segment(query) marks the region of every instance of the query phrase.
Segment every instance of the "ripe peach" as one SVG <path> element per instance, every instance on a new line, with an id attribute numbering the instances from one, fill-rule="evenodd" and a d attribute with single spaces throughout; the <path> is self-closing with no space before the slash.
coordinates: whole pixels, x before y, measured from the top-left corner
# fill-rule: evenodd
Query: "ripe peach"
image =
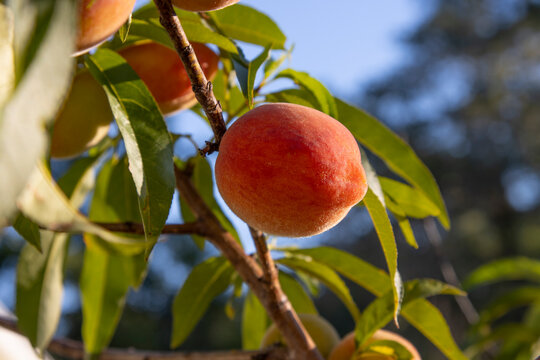
<path id="1" fill-rule="evenodd" d="M 228 6 L 232 5 L 238 2 L 240 0 L 172 0 L 173 5 L 177 6 L 179 8 L 190 11 L 198 12 L 211 11 L 221 9 Z"/>
<path id="2" fill-rule="evenodd" d="M 299 317 L 306 330 L 312 338 L 320 353 L 326 359 L 332 350 L 339 342 L 339 335 L 333 326 L 325 319 L 318 315 L 312 314 L 298 314 Z M 286 345 L 286 341 L 282 336 L 274 323 L 267 330 L 261 342 L 261 348 L 263 348 L 276 344 Z"/>
<path id="3" fill-rule="evenodd" d="M 344 218 L 351 208 L 361 200 L 367 191 L 366 177 L 361 162 L 359 148 L 352 134 L 341 123 L 329 116 L 311 108 L 293 104 L 274 103 L 260 106 L 248 112 L 234 122 L 222 139 L 215 169 L 217 186 L 224 200 L 235 214 L 253 227 L 273 235 L 299 237 L 315 235 L 332 227 Z"/>
<path id="4" fill-rule="evenodd" d="M 372 337 L 367 342 L 367 344 L 380 340 L 389 340 L 397 342 L 406 348 L 412 354 L 412 360 L 421 360 L 420 355 L 412 343 L 403 337 L 395 333 L 381 329 L 376 331 Z M 334 348 L 329 357 L 329 360 L 351 360 L 356 349 L 354 339 L 355 335 L 353 331 L 343 338 L 339 344 Z M 394 357 L 386 355 L 371 353 L 361 353 L 356 359 L 360 360 L 393 360 Z"/>
<path id="5" fill-rule="evenodd" d="M 173 50 L 163 45 L 153 42 L 142 42 L 123 48 L 119 52 L 144 82 L 156 100 L 163 114 L 169 114 L 192 106 L 197 102 L 195 98 L 188 75 L 178 54 Z M 217 74 L 219 58 L 210 48 L 203 44 L 193 43 L 192 45 L 205 75 L 210 82 Z"/>
<path id="6" fill-rule="evenodd" d="M 136 0 L 79 0 L 79 18 L 78 31 L 76 43 L 77 55 L 84 53 L 104 41 L 113 34 L 125 23 L 132 11 Z"/>
<path id="7" fill-rule="evenodd" d="M 76 75 L 74 79 L 69 93 L 55 121 L 52 135 L 50 153 L 52 157 L 59 158 L 71 157 L 79 154 L 98 143 L 107 135 L 113 115 L 105 92 L 101 86 L 91 75 L 88 71 L 83 71 Z"/>

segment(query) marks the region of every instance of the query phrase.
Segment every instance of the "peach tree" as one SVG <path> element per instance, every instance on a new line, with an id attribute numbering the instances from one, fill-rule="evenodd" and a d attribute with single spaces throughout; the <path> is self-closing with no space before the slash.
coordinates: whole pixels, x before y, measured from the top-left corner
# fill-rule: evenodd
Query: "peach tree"
<path id="1" fill-rule="evenodd" d="M 304 72 L 283 66 L 293 50 L 285 48 L 286 36 L 271 18 L 251 7 L 226 0 L 224 8 L 209 1 L 156 0 L 137 9 L 128 17 L 135 1 L 19 0 L 0 6 L 0 191 L 0 227 L 12 226 L 27 242 L 18 259 L 16 287 L 16 325 L 4 319 L 2 325 L 19 329 L 40 353 L 47 349 L 67 357 L 152 359 L 151 353 L 107 349 L 121 315 L 128 290 L 140 286 L 160 234 L 189 234 L 201 249 L 210 241 L 221 253 L 194 266 L 178 292 L 173 305 L 171 348 L 180 347 L 216 296 L 232 288 L 236 297 L 243 298 L 242 351 L 234 353 L 237 359 L 260 358 L 322 359 L 296 313 L 318 313 L 305 283 L 314 280 L 336 294 L 355 321 L 354 348 L 357 353 L 370 352 L 393 359 L 412 359 L 412 353 L 395 341 L 372 342 L 372 335 L 391 322 L 408 321 L 449 359 L 467 359 L 456 344 L 444 316 L 426 298 L 437 294 L 464 295 L 457 287 L 432 279 L 401 280 L 394 230 L 397 225 L 410 247 L 418 247 L 409 220 L 435 217 L 445 229 L 451 224 L 435 178 L 410 147 L 376 118 L 332 95 L 321 82 Z M 298 241 L 297 247 L 269 246 L 262 220 L 269 220 L 292 231 L 285 234 L 309 234 L 298 230 L 309 220 L 332 219 L 318 233 L 343 218 L 351 206 L 363 206 L 370 216 L 386 260 L 385 270 L 351 254 L 333 247 L 310 247 L 309 239 Z M 85 249 L 80 281 L 83 320 L 81 332 L 84 344 L 73 345 L 68 351 L 53 338 L 61 313 L 64 262 L 71 234 L 83 234 Z M 246 116 L 254 117 L 227 147 L 227 156 L 241 154 L 221 167 L 218 179 L 232 180 L 232 162 L 242 168 L 234 176 L 236 183 L 220 186 L 227 203 L 242 199 L 230 207 L 250 224 L 251 239 L 241 238 L 224 211 L 213 182 L 214 160 L 229 125 Z M 181 109 L 195 113 L 211 127 L 213 134 L 194 157 L 172 151 L 176 140 L 190 135 L 169 132 L 163 116 Z M 295 108 L 304 124 L 293 137 L 316 133 L 316 138 L 274 144 L 292 129 L 282 113 L 263 126 L 256 114 L 275 102 L 282 109 Z M 265 332 L 272 322 L 286 341 L 288 348 L 272 347 L 258 350 Z M 344 279 L 373 293 L 377 298 L 363 310 L 357 306 Z M 70 156 L 69 169 L 58 180 L 51 177 L 52 157 Z M 393 178 L 379 176 L 369 163 L 365 150 L 382 160 L 393 173 Z M 301 205 L 292 209 L 273 208 L 272 203 L 294 204 L 293 196 L 281 198 L 286 191 L 297 194 Z M 248 60 L 241 49 L 246 43 L 260 48 L 257 57 Z M 180 209 L 183 223 L 165 223 L 172 207 Z M 325 184 L 342 182 L 355 169 L 339 196 Z M 326 132 L 318 119 L 330 119 L 335 130 Z M 257 252 L 247 255 L 243 244 L 253 240 Z M 256 193 L 268 182 L 278 183 L 263 195 Z M 326 143 L 335 149 L 323 167 L 319 159 L 329 156 Z M 285 84 L 280 90 L 267 86 L 278 80 Z M 184 359 L 182 352 L 169 352 L 167 357 Z M 81 75 L 89 83 L 76 92 Z M 313 210 L 321 203 L 328 208 L 323 214 Z M 74 150 L 56 152 L 74 141 Z M 175 190 L 179 193 L 180 203 L 172 202 Z M 352 156 L 343 161 L 349 145 Z M 253 154 L 264 158 L 250 163 Z M 111 120 L 118 131 L 108 131 Z M 146 54 L 136 52 L 151 45 Z M 261 170 L 271 160 L 274 166 Z M 219 358 L 215 353 L 200 356 Z M 309 182 L 299 175 L 309 174 Z"/>

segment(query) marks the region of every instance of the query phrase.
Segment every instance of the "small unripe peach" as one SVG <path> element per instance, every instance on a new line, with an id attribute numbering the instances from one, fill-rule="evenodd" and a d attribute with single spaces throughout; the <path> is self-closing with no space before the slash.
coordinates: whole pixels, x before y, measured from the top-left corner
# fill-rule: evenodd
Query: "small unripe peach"
<path id="1" fill-rule="evenodd" d="M 406 348 L 412 355 L 412 360 L 421 360 L 420 355 L 412 343 L 403 337 L 395 333 L 381 329 L 375 332 L 371 338 L 367 341 L 366 345 L 379 340 L 388 340 L 397 342 Z M 339 344 L 333 349 L 328 360 L 351 360 L 356 350 L 355 345 L 355 335 L 353 331 L 343 338 Z M 360 360 L 393 360 L 394 357 L 387 355 L 371 353 L 361 353 L 356 359 Z"/>
<path id="2" fill-rule="evenodd" d="M 198 12 L 211 11 L 221 9 L 228 6 L 232 5 L 238 2 L 240 0 L 172 0 L 172 3 L 179 8 L 190 11 Z"/>
<path id="3" fill-rule="evenodd" d="M 308 107 L 292 104 L 274 103 L 260 106 L 248 112 L 234 122 L 222 139 L 215 169 L 217 186 L 224 200 L 233 212 L 248 224 L 257 229 L 274 235 L 294 237 L 303 237 L 318 234 L 332 227 L 344 218 L 351 208 L 363 198 L 367 190 L 366 176 L 361 161 L 359 148 L 355 139 L 345 126 L 328 115 Z"/>
<path id="4" fill-rule="evenodd" d="M 79 18 L 78 31 L 76 43 L 77 54 L 81 54 L 104 41 L 110 36 L 114 34 L 126 21 L 131 13 L 136 0 L 79 0 Z"/>
<path id="5" fill-rule="evenodd" d="M 99 142 L 107 135 L 113 116 L 106 94 L 102 87 L 91 75 L 88 71 L 83 71 L 75 76 L 69 93 L 55 121 L 52 135 L 50 153 L 51 157 L 58 158 L 65 158 L 78 155 Z"/>
<path id="6" fill-rule="evenodd" d="M 325 319 L 318 315 L 312 314 L 298 314 L 300 320 L 308 333 L 314 342 L 321 355 L 326 359 L 332 350 L 339 342 L 339 335 L 333 326 Z M 261 342 L 261 348 L 265 348 L 269 346 L 277 344 L 286 345 L 286 341 L 281 334 L 275 324 L 272 324 L 267 330 Z"/>
<path id="7" fill-rule="evenodd" d="M 158 104 L 163 114 L 168 114 L 191 107 L 197 102 L 189 77 L 179 56 L 175 51 L 163 45 L 153 42 L 142 42 L 123 48 L 119 52 L 147 86 Z M 218 69 L 219 57 L 209 48 L 205 44 L 191 43 L 205 76 L 210 82 L 215 76 Z"/>

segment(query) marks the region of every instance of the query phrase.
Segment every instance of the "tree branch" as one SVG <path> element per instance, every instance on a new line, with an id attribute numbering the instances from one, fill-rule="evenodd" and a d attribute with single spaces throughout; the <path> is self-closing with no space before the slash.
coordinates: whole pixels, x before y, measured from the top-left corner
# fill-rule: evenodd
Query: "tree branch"
<path id="1" fill-rule="evenodd" d="M 275 322 L 277 327 L 281 330 L 282 328 L 297 327 L 296 331 L 290 331 L 289 337 L 287 337 L 288 343 L 292 343 L 290 336 L 295 336 L 294 342 L 301 344 L 308 344 L 309 349 L 317 354 L 310 354 L 314 358 L 320 356 L 313 341 L 305 329 L 298 316 L 292 307 L 289 300 L 282 290 L 279 281 L 278 272 L 267 245 L 267 241 L 266 237 L 262 232 L 251 227 L 249 227 L 250 232 L 254 241 L 257 250 L 257 254 L 262 267 L 266 288 L 271 306 L 274 308 L 271 310 L 282 315 Z"/>
<path id="2" fill-rule="evenodd" d="M 206 147 L 200 151 L 203 156 L 218 150 L 221 139 L 226 130 L 226 126 L 223 118 L 221 106 L 215 97 L 212 88 L 212 84 L 208 82 L 197 59 L 195 52 L 190 44 L 178 18 L 174 10 L 170 0 L 154 0 L 155 3 L 160 13 L 160 22 L 168 33 L 183 63 L 191 82 L 193 91 L 198 101 L 201 105 L 207 116 L 214 133 L 215 139 L 214 143 L 207 142 Z"/>
<path id="3" fill-rule="evenodd" d="M 206 236 L 205 224 L 199 221 L 180 224 L 166 224 L 163 228 L 161 234 L 194 234 L 202 236 Z M 143 224 L 131 222 L 117 223 L 93 222 L 93 224 L 97 225 L 109 231 L 114 232 L 130 233 L 135 234 L 144 235 L 144 229 Z M 70 226 L 62 224 L 55 227 L 44 227 L 40 226 L 41 229 L 57 232 L 70 232 Z"/>
<path id="4" fill-rule="evenodd" d="M 269 284 L 266 280 L 272 278 L 270 272 L 265 273 L 253 258 L 249 257 L 240 245 L 222 226 L 219 221 L 200 196 L 188 177 L 182 170 L 175 167 L 176 179 L 176 184 L 181 197 L 186 201 L 195 215 L 207 225 L 207 239 L 214 244 L 231 263 L 265 308 L 268 314 L 286 339 L 291 350 L 291 359 L 306 360 L 323 360 L 310 337 L 303 327 L 285 295 L 271 290 L 279 287 L 276 274 Z M 267 263 L 269 254 L 265 261 Z"/>
<path id="5" fill-rule="evenodd" d="M 208 352 L 193 352 L 145 351 L 130 349 L 107 349 L 99 357 L 100 360 L 281 360 L 292 359 L 289 349 L 283 348 L 273 347 L 256 351 L 230 351 Z M 63 357 L 75 360 L 83 360 L 85 355 L 84 350 L 84 345 L 78 341 L 62 338 L 52 340 L 47 349 L 49 352 Z M 0 326 L 9 330 L 19 333 L 16 322 L 8 318 L 0 317 Z"/>

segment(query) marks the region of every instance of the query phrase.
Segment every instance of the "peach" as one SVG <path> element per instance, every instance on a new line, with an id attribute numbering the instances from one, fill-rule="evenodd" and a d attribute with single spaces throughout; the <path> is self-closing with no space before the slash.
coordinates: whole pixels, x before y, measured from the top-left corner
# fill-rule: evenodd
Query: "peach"
<path id="1" fill-rule="evenodd" d="M 339 335 L 333 326 L 325 319 L 318 315 L 312 314 L 298 314 L 299 317 L 306 330 L 312 338 L 322 356 L 326 359 L 332 350 L 339 342 Z M 265 348 L 269 346 L 277 344 L 286 345 L 286 341 L 282 336 L 274 323 L 267 330 L 261 342 L 261 348 Z"/>
<path id="2" fill-rule="evenodd" d="M 135 4 L 136 0 L 79 0 L 79 18 L 78 31 L 76 43 L 77 55 L 81 54 L 88 51 L 93 47 L 99 44 L 115 33 L 126 21 L 129 17 Z"/>
<path id="3" fill-rule="evenodd" d="M 328 115 L 308 107 L 284 103 L 274 103 L 260 106 L 248 112 L 234 122 L 222 139 L 215 169 L 217 186 L 224 200 L 233 212 L 248 224 L 261 231 L 278 236 L 303 237 L 318 234 L 332 227 L 344 218 L 351 208 L 363 198 L 367 190 L 366 176 L 361 161 L 359 148 L 355 139 L 345 126 Z"/>
<path id="4" fill-rule="evenodd" d="M 351 360 L 356 350 L 354 338 L 356 337 L 353 331 L 343 338 L 339 344 L 333 349 L 328 360 Z M 367 342 L 367 344 L 380 340 L 389 340 L 397 342 L 406 348 L 412 354 L 412 360 L 421 360 L 420 355 L 412 343 L 403 337 L 395 333 L 381 329 L 376 331 L 372 337 Z M 355 359 L 362 360 L 393 360 L 396 358 L 389 355 L 378 354 L 365 352 L 358 355 Z"/>
<path id="5" fill-rule="evenodd" d="M 50 153 L 51 157 L 58 158 L 64 158 L 78 155 L 99 142 L 107 135 L 113 115 L 105 92 L 99 83 L 93 78 L 89 72 L 85 70 L 79 73 L 75 76 L 69 93 L 55 121 L 52 134 Z"/>
<path id="6" fill-rule="evenodd" d="M 193 106 L 197 101 L 191 87 L 191 82 L 179 56 L 175 51 L 163 45 L 153 42 L 142 42 L 123 48 L 119 52 L 147 86 L 158 104 L 163 114 L 169 114 Z M 193 43 L 192 46 L 207 79 L 211 81 L 217 74 L 219 58 L 210 48 L 203 44 Z"/>
<path id="7" fill-rule="evenodd" d="M 238 2 L 240 0 L 172 0 L 173 5 L 177 6 L 179 8 L 190 11 L 198 12 L 211 11 L 221 9 L 228 6 L 232 5 Z"/>

